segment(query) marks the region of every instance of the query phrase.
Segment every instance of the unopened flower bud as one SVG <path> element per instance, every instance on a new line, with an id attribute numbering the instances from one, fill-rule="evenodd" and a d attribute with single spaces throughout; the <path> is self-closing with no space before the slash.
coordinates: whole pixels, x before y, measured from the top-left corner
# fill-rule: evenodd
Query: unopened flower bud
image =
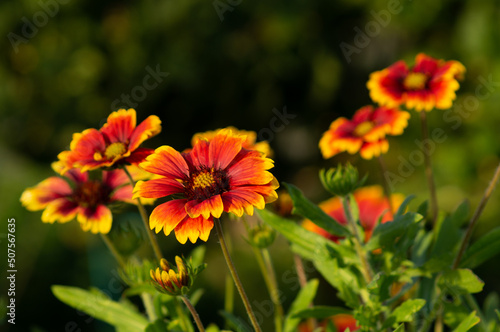
<path id="1" fill-rule="evenodd" d="M 256 226 L 249 230 L 249 240 L 250 244 L 258 248 L 263 249 L 269 247 L 273 243 L 276 236 L 276 231 L 270 227 L 264 224 Z"/>
<path id="2" fill-rule="evenodd" d="M 320 179 L 325 189 L 331 193 L 335 195 L 341 196 L 345 196 L 352 192 L 356 189 L 362 186 L 366 179 L 366 176 L 359 181 L 359 174 L 356 168 L 348 163 L 344 168 L 339 164 L 337 168 L 331 168 L 327 170 L 323 169 L 320 172 Z"/>
<path id="3" fill-rule="evenodd" d="M 160 267 L 157 267 L 156 270 L 151 269 L 150 274 L 153 284 L 158 291 L 171 295 L 186 295 L 189 291 L 197 274 L 203 270 L 204 265 L 193 269 L 182 257 L 175 256 L 176 268 L 172 267 L 166 259 L 161 259 L 160 263 Z"/>

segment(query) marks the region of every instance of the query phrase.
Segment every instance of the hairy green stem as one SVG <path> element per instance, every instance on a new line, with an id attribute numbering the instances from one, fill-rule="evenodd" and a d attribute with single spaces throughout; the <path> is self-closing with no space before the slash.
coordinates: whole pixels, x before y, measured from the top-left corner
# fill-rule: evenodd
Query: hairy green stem
<path id="1" fill-rule="evenodd" d="M 470 221 L 463 240 L 462 241 L 460 248 L 456 257 L 453 264 L 453 269 L 457 269 L 459 265 L 466 248 L 471 237 L 476 224 L 490 197 L 492 193 L 495 188 L 500 177 L 500 163 L 496 169 L 494 174 L 488 186 L 485 191 L 481 200 L 473 216 Z"/>
<path id="2" fill-rule="evenodd" d="M 115 247 L 111 240 L 109 238 L 107 234 L 104 234 L 100 233 L 102 239 L 105 244 L 116 260 L 119 264 L 121 268 L 125 268 L 126 264 L 125 260 Z"/>
<path id="3" fill-rule="evenodd" d="M 358 226 L 352 215 L 351 210 L 350 202 L 348 196 L 343 196 L 342 198 L 343 202 L 345 215 L 352 232 L 354 236 L 352 239 L 353 243 L 354 243 L 355 249 L 360 259 L 362 267 L 362 272 L 365 280 L 368 285 L 373 279 L 373 272 L 370 266 L 366 257 L 366 253 L 364 249 L 363 249 L 361 245 L 362 241 L 358 230 Z"/>
<path id="4" fill-rule="evenodd" d="M 256 332 L 262 332 L 262 331 L 258 323 L 242 284 L 239 277 L 233 262 L 227 248 L 219 218 L 214 218 L 214 223 L 217 233 L 220 245 L 225 259 L 228 267 L 230 271 L 234 282 L 242 300 L 244 305 L 253 327 Z"/>
<path id="5" fill-rule="evenodd" d="M 145 227 L 148 238 L 158 262 L 163 258 L 161 251 L 156 238 L 149 226 L 147 214 L 145 209 L 142 203 L 140 198 L 138 196 L 137 201 L 137 206 L 143 222 L 144 227 Z M 124 171 L 128 177 L 133 188 L 135 186 L 135 182 L 126 167 L 122 167 Z"/>
<path id="6" fill-rule="evenodd" d="M 186 296 L 181 296 L 181 298 L 190 311 L 200 332 L 205 332 L 205 331 L 204 327 L 196 310 L 189 300 Z"/>

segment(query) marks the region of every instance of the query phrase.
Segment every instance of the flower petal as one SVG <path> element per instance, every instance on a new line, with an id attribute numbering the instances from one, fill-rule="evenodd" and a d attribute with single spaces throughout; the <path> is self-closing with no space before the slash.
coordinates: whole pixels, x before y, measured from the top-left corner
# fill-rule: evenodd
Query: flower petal
<path id="1" fill-rule="evenodd" d="M 101 133 L 108 139 L 108 143 L 122 142 L 124 143 L 128 141 L 133 131 L 136 126 L 136 111 L 133 109 L 124 110 L 126 109 L 120 109 L 114 112 L 109 115 L 107 121 L 101 129 Z"/>
<path id="2" fill-rule="evenodd" d="M 140 197 L 147 198 L 159 198 L 168 196 L 173 194 L 182 193 L 184 189 L 183 185 L 178 181 L 173 179 L 167 178 L 162 178 L 145 181 L 138 181 L 134 189 L 134 198 Z"/>
<path id="3" fill-rule="evenodd" d="M 192 243 L 196 242 L 198 238 L 205 242 L 209 239 L 210 232 L 213 227 L 213 218 L 206 219 L 201 216 L 196 218 L 186 218 L 180 223 L 179 223 L 175 229 L 175 235 L 178 241 L 182 244 L 186 243 L 188 238 Z"/>
<path id="4" fill-rule="evenodd" d="M 89 208 L 81 208 L 77 216 L 77 220 L 79 221 L 81 228 L 85 231 L 91 231 L 91 233 L 96 234 L 98 233 L 105 234 L 109 233 L 112 225 L 112 214 L 109 208 L 103 205 L 98 205 L 95 209 Z"/>
<path id="5" fill-rule="evenodd" d="M 245 136 L 237 136 L 233 135 L 231 129 L 224 129 L 219 131 L 215 137 L 210 141 L 209 150 L 209 162 L 208 166 L 217 169 L 225 169 L 233 160 L 242 148 L 242 144 L 245 140 Z"/>
<path id="6" fill-rule="evenodd" d="M 33 211 L 40 210 L 44 208 L 51 202 L 57 199 L 70 195 L 72 192 L 72 190 L 68 183 L 63 179 L 58 177 L 49 177 L 34 187 L 26 189 L 22 194 L 20 200 L 23 206 L 25 206 L 28 210 Z"/>
<path id="7" fill-rule="evenodd" d="M 65 198 L 60 198 L 49 203 L 42 214 L 42 222 L 49 223 L 54 223 L 56 220 L 60 223 L 64 223 L 74 219 L 79 209 L 78 205 L 76 203 L 72 202 Z"/>
<path id="8" fill-rule="evenodd" d="M 130 136 L 130 140 L 129 147 L 130 150 L 134 150 L 138 148 L 140 144 L 149 138 L 154 136 L 161 132 L 161 121 L 156 115 L 151 115 L 138 125 L 133 131 Z"/>
<path id="9" fill-rule="evenodd" d="M 215 195 L 207 199 L 202 200 L 201 202 L 194 200 L 188 201 L 186 204 L 186 211 L 188 215 L 192 218 L 196 218 L 200 216 L 200 215 L 207 219 L 211 216 L 216 217 L 214 218 L 219 218 L 224 210 L 223 202 L 220 195 Z"/>
<path id="10" fill-rule="evenodd" d="M 151 229 L 155 229 L 156 234 L 162 229 L 167 237 L 173 229 L 187 216 L 185 209 L 186 199 L 178 199 L 176 200 L 172 200 L 165 203 L 161 204 L 154 209 L 150 216 L 149 223 Z"/>
<path id="11" fill-rule="evenodd" d="M 183 156 L 176 150 L 169 146 L 162 146 L 157 148 L 154 153 L 147 157 L 145 162 L 141 163 L 140 167 L 149 172 L 155 174 L 162 175 L 168 178 L 179 179 L 186 179 L 189 175 L 189 168 Z"/>

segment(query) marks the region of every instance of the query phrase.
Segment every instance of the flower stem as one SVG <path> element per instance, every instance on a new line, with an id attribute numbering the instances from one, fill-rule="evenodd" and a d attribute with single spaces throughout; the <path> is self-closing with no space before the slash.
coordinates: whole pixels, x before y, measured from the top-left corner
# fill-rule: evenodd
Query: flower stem
<path id="1" fill-rule="evenodd" d="M 260 270 L 263 277 L 272 302 L 274 307 L 275 325 L 275 332 L 281 332 L 282 330 L 284 311 L 283 307 L 279 298 L 279 292 L 278 285 L 274 269 L 271 258 L 267 249 L 260 249 L 251 244 L 251 246 L 257 261 Z M 245 218 L 243 216 L 242 220 L 244 224 L 248 234 L 250 235 L 250 228 Z"/>
<path id="2" fill-rule="evenodd" d="M 125 260 L 118 251 L 115 247 L 111 240 L 109 238 L 107 234 L 102 234 L 103 233 L 100 234 L 103 241 L 114 257 L 119 264 L 121 268 L 125 268 L 126 264 Z"/>
<path id="3" fill-rule="evenodd" d="M 258 323 L 247 296 L 245 292 L 239 277 L 227 248 L 219 218 L 214 218 L 214 222 L 218 237 L 221 248 L 225 259 L 239 293 L 252 324 L 256 332 L 262 332 L 262 331 Z"/>
<path id="4" fill-rule="evenodd" d="M 198 314 L 196 310 L 189 300 L 186 296 L 181 296 L 181 298 L 190 311 L 200 332 L 205 332 L 205 330 Z"/>
<path id="5" fill-rule="evenodd" d="M 352 239 L 354 243 L 355 249 L 361 261 L 363 277 L 368 285 L 372 281 L 373 273 L 371 268 L 367 260 L 365 252 L 360 244 L 362 243 L 358 228 L 357 222 L 354 219 L 351 212 L 351 208 L 348 195 L 342 197 L 343 202 L 345 215 L 352 232 L 355 235 Z"/>
<path id="6" fill-rule="evenodd" d="M 137 201 L 137 206 L 147 234 L 155 255 L 159 262 L 163 257 L 162 253 L 155 236 L 150 228 L 148 223 L 148 219 L 146 211 L 142 203 L 140 198 L 138 196 Z M 133 188 L 135 186 L 135 182 L 132 177 L 130 173 L 126 167 L 122 167 L 124 171 L 128 177 Z"/>
<path id="7" fill-rule="evenodd" d="M 460 248 L 456 257 L 453 264 L 453 269 L 457 269 L 459 265 L 466 248 L 471 237 L 476 224 L 490 197 L 492 193 L 495 188 L 500 177 L 500 163 L 496 169 L 494 174 L 490 182 L 483 195 L 483 196 L 470 221 L 463 240 L 461 244 Z"/>
<path id="8" fill-rule="evenodd" d="M 194 331 L 192 326 L 185 315 L 185 313 L 181 305 L 176 296 L 174 296 L 173 299 L 174 300 L 177 313 L 179 319 L 179 323 L 183 331 L 188 332 Z"/>
<path id="9" fill-rule="evenodd" d="M 425 171 L 429 189 L 430 193 L 430 198 L 432 218 L 432 223 L 436 222 L 438 211 L 438 204 L 436 191 L 431 160 L 428 144 L 424 144 L 424 151 Z M 428 125 L 427 124 L 426 111 L 421 111 L 420 114 L 421 118 L 422 132 L 422 137 L 425 143 L 429 141 Z"/>
<path id="10" fill-rule="evenodd" d="M 396 212 L 394 209 L 393 203 L 391 199 L 391 189 L 386 177 L 387 171 L 387 167 L 384 159 L 381 154 L 378 158 L 377 157 L 381 169 L 383 186 L 385 195 L 387 199 L 391 213 L 391 215 L 395 213 Z"/>
<path id="11" fill-rule="evenodd" d="M 301 288 L 303 288 L 306 286 L 307 282 L 307 276 L 306 276 L 303 262 L 300 256 L 296 254 L 294 254 L 294 262 L 297 274 Z"/>

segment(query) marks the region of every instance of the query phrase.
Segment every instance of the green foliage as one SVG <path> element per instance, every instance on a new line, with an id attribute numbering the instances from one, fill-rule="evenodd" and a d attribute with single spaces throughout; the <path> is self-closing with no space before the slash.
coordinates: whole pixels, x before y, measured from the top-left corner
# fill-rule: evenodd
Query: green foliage
<path id="1" fill-rule="evenodd" d="M 118 327 L 124 332 L 143 332 L 148 324 L 147 319 L 141 314 L 126 304 L 113 301 L 100 292 L 93 292 L 74 287 L 57 285 L 53 285 L 52 290 L 53 294 L 60 300 L 70 306 L 91 316 Z"/>
<path id="2" fill-rule="evenodd" d="M 290 308 L 289 312 L 285 318 L 284 327 L 283 332 L 295 332 L 300 321 L 300 319 L 295 317 L 296 314 L 301 311 L 308 307 L 312 302 L 316 294 L 319 282 L 317 279 L 312 279 L 302 288 L 297 296 L 293 302 Z"/>
<path id="3" fill-rule="evenodd" d="M 323 228 L 329 232 L 336 235 L 343 236 L 349 234 L 346 228 L 341 225 L 332 218 L 326 214 L 323 210 L 306 198 L 300 190 L 292 184 L 284 183 L 284 185 L 287 189 L 294 203 L 293 213 L 309 219 L 317 225 Z"/>

